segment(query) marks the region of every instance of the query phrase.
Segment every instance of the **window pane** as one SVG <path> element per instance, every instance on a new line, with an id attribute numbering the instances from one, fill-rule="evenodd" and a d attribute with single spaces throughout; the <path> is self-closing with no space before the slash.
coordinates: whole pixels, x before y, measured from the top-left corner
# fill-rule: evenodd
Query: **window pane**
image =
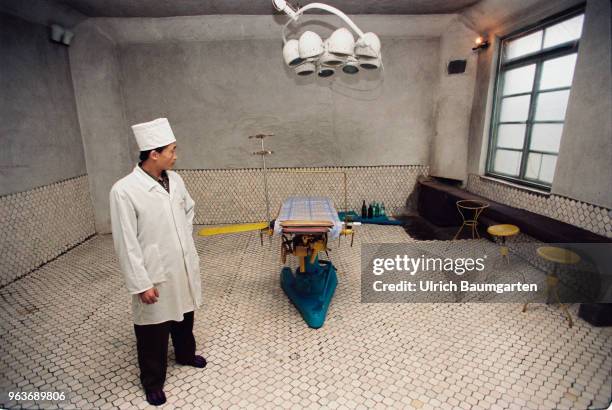
<path id="1" fill-rule="evenodd" d="M 579 39 L 581 35 L 583 23 L 584 15 L 580 15 L 549 27 L 545 29 L 544 48 L 553 46 L 574 40 Z"/>
<path id="2" fill-rule="evenodd" d="M 530 153 L 528 157 L 527 165 L 525 175 L 525 177 L 531 179 L 535 180 L 539 179 L 540 171 L 541 164 L 542 154 Z"/>
<path id="3" fill-rule="evenodd" d="M 526 66 L 504 72 L 504 86 L 502 95 L 514 94 L 532 91 L 535 69 L 535 64 Z"/>
<path id="4" fill-rule="evenodd" d="M 549 183 L 552 183 L 554 176 L 555 168 L 556 164 L 557 156 L 553 155 L 542 155 L 542 162 L 539 179 L 542 181 Z"/>
<path id="5" fill-rule="evenodd" d="M 563 128 L 563 124 L 534 124 L 532 130 L 530 146 L 531 150 L 558 152 Z"/>
<path id="6" fill-rule="evenodd" d="M 555 155 L 548 155 L 544 154 L 530 153 L 528 157 L 526 172 L 525 177 L 529 179 L 538 180 L 547 183 L 552 183 L 555 169 L 557 156 Z"/>
<path id="7" fill-rule="evenodd" d="M 497 147 L 507 148 L 522 149 L 525 133 L 525 124 L 500 124 L 498 129 L 497 142 Z"/>
<path id="8" fill-rule="evenodd" d="M 501 99 L 501 105 L 500 122 L 526 121 L 527 119 L 529 108 L 530 96 L 528 95 L 515 97 L 505 98 Z"/>
<path id="9" fill-rule="evenodd" d="M 518 176 L 520 167 L 521 152 L 517 151 L 511 151 L 500 149 L 499 148 L 496 152 L 493 169 L 497 172 L 514 176 Z"/>
<path id="10" fill-rule="evenodd" d="M 569 94 L 569 90 L 562 90 L 564 91 L 548 92 L 538 94 L 535 118 L 536 121 L 555 121 L 553 120 L 564 121 Z"/>
<path id="11" fill-rule="evenodd" d="M 517 39 L 505 43 L 504 50 L 504 60 L 508 60 L 527 54 L 538 51 L 541 49 L 542 36 L 543 34 L 542 30 Z"/>
<path id="12" fill-rule="evenodd" d="M 571 86 L 572 82 L 577 53 L 546 61 L 543 63 L 542 74 L 540 82 L 540 90 L 561 87 L 567 87 Z"/>

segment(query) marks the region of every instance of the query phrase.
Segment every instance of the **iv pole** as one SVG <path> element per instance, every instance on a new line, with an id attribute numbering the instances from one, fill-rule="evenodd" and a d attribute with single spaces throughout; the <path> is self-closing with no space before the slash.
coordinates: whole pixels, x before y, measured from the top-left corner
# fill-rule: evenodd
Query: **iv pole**
<path id="1" fill-rule="evenodd" d="M 267 231 L 269 232 L 271 228 L 270 225 L 271 221 L 270 216 L 270 207 L 268 191 L 266 161 L 265 157 L 268 155 L 272 155 L 273 151 L 265 149 L 264 144 L 264 138 L 275 135 L 273 134 L 258 134 L 247 137 L 250 139 L 255 138 L 260 139 L 261 143 L 261 150 L 251 153 L 254 155 L 260 155 L 262 159 L 263 168 L 264 184 L 264 190 L 266 202 L 266 219 L 268 224 Z"/>

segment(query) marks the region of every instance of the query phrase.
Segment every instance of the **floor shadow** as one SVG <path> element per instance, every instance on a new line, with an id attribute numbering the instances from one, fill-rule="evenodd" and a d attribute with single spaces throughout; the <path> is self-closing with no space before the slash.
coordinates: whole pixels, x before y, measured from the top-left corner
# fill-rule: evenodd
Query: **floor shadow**
<path id="1" fill-rule="evenodd" d="M 405 231 L 413 238 L 417 240 L 441 240 L 445 241 L 452 240 L 459 229 L 459 226 L 443 227 L 437 226 L 431 223 L 416 213 L 411 213 L 398 216 L 394 218 L 400 220 Z M 471 233 L 468 228 L 464 228 L 458 239 L 472 239 Z M 479 228 L 479 233 L 481 237 L 487 237 L 485 229 Z"/>

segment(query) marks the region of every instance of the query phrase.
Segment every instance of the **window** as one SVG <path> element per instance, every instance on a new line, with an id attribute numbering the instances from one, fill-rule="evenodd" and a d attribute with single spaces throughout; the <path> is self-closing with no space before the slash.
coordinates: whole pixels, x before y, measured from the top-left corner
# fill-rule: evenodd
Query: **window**
<path id="1" fill-rule="evenodd" d="M 550 190 L 554 174 L 561 138 L 582 28 L 584 15 L 581 10 L 548 21 L 529 30 L 503 38 L 501 43 L 494 110 L 486 174 Z"/>

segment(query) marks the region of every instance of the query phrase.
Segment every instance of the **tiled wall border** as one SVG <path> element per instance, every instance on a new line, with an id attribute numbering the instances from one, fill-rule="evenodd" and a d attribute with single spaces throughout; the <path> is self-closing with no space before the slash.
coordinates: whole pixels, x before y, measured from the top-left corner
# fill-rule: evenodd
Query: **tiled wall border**
<path id="1" fill-rule="evenodd" d="M 394 166 L 342 167 L 290 168 L 272 168 L 268 174 L 268 186 L 271 218 L 275 217 L 283 200 L 292 195 L 317 195 L 331 197 L 339 211 L 344 207 L 344 179 L 346 174 L 347 194 L 347 204 L 349 209 L 360 211 L 363 200 L 384 202 L 388 214 L 399 214 L 406 208 L 414 208 L 416 203 L 413 196 L 418 177 L 428 175 L 428 167 L 419 165 L 400 165 Z M 249 168 L 250 169 L 188 170 L 177 170 L 182 176 L 191 195 L 196 203 L 195 223 L 203 224 L 241 223 L 265 220 L 266 214 L 263 175 L 261 169 Z"/>
<path id="2" fill-rule="evenodd" d="M 0 197 L 0 286 L 3 286 L 24 275 L 49 261 L 95 234 L 94 217 L 87 174 L 22 192 L 7 195 Z"/>
<path id="3" fill-rule="evenodd" d="M 476 175 L 471 173 L 468 178 L 467 190 L 473 193 L 507 205 L 537 213 L 584 229 L 612 239 L 612 210 L 572 199 L 552 194 L 543 194 L 526 190 Z"/>

